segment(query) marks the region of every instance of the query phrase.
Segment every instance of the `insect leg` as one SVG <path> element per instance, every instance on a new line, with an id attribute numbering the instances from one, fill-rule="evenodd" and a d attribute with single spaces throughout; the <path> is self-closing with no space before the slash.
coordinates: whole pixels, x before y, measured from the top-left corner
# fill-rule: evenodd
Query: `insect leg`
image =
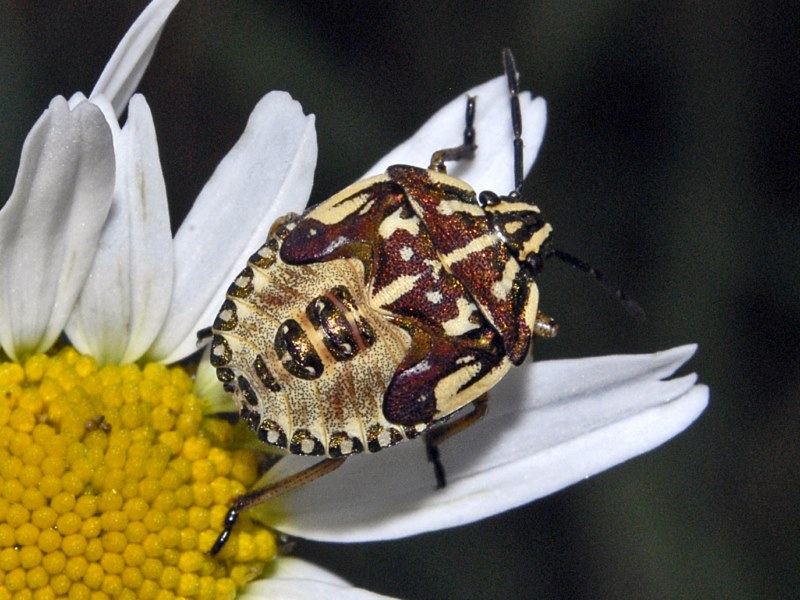
<path id="1" fill-rule="evenodd" d="M 206 327 L 196 332 L 197 340 L 197 347 L 200 348 L 204 347 L 210 342 L 213 335 L 211 327 Z"/>
<path id="2" fill-rule="evenodd" d="M 559 326 L 554 319 L 546 315 L 540 311 L 537 311 L 537 316 L 533 331 L 537 337 L 552 338 L 556 336 L 559 330 Z"/>
<path id="3" fill-rule="evenodd" d="M 345 458 L 329 458 L 315 464 L 286 478 L 264 487 L 248 492 L 237 497 L 234 501 L 224 520 L 224 526 L 223 530 L 210 550 L 210 554 L 214 556 L 220 552 L 230 536 L 241 512 L 256 505 L 309 483 L 335 470 L 343 464 Z"/>
<path id="4" fill-rule="evenodd" d="M 438 150 L 432 155 L 429 169 L 444 173 L 446 173 L 445 161 L 455 161 L 465 159 L 473 158 L 476 148 L 474 122 L 476 97 L 467 96 L 466 119 L 466 123 L 464 132 L 463 143 L 456 147 Z"/>
<path id="5" fill-rule="evenodd" d="M 426 450 L 428 459 L 433 464 L 438 490 L 446 486 L 446 479 L 443 465 L 440 459 L 438 446 L 447 439 L 471 426 L 486 414 L 488 409 L 488 394 L 483 394 L 472 402 L 473 410 L 459 417 L 426 432 L 425 437 Z"/>

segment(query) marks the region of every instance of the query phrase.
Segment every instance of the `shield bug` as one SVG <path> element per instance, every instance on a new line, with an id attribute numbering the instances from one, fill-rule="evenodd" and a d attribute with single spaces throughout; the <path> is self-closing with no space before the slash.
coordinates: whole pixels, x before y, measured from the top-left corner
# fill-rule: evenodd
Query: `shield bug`
<path id="1" fill-rule="evenodd" d="M 466 98 L 466 124 L 462 145 L 434 152 L 428 168 L 394 164 L 384 174 L 359 181 L 301 215 L 288 215 L 274 224 L 268 238 L 231 285 L 212 328 L 211 361 L 221 381 L 239 405 L 241 416 L 263 443 L 288 453 L 326 457 L 304 471 L 236 499 L 226 518 L 224 529 L 211 551 L 215 555 L 226 542 L 241 511 L 334 470 L 351 454 L 377 451 L 422 434 L 440 486 L 446 482 L 436 445 L 476 421 L 486 410 L 486 393 L 513 367 L 529 357 L 533 336 L 553 337 L 558 325 L 538 310 L 539 296 L 535 279 L 547 257 L 555 256 L 602 280 L 602 276 L 588 265 L 549 246 L 550 227 L 534 204 L 522 197 L 523 151 L 518 75 L 511 51 L 503 51 L 503 63 L 508 82 L 513 131 L 515 189 L 504 195 L 486 191 L 477 194 L 468 184 L 447 174 L 444 162 L 470 159 L 476 151 L 474 121 L 476 98 Z M 454 415 L 469 404 L 475 405 L 470 413 Z"/>

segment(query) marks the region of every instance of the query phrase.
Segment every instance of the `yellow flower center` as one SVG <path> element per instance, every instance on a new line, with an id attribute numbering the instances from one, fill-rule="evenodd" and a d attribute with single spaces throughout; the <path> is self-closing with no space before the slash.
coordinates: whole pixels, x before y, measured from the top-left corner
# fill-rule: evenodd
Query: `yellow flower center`
<path id="1" fill-rule="evenodd" d="M 213 558 L 207 554 L 221 530 L 231 499 L 246 490 L 256 479 L 258 454 L 249 450 L 229 450 L 234 430 L 228 422 L 204 417 L 201 401 L 191 394 L 192 381 L 183 370 L 155 364 L 98 367 L 94 360 L 67 347 L 54 356 L 37 355 L 22 363 L 0 363 L 0 599 L 22 590 L 39 598 L 87 598 L 101 592 L 113 597 L 148 598 L 176 596 L 213 599 L 233 597 L 242 586 L 260 574 L 265 563 L 277 555 L 275 535 L 244 517 L 220 555 Z"/>

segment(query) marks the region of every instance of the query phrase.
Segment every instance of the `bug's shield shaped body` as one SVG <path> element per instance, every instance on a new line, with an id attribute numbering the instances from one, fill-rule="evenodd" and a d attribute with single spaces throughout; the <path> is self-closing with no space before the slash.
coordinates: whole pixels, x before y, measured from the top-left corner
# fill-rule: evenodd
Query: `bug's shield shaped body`
<path id="1" fill-rule="evenodd" d="M 356 183 L 299 217 L 285 218 L 228 290 L 228 299 L 214 326 L 213 357 L 220 377 L 239 400 L 243 416 L 264 442 L 298 454 L 340 456 L 367 450 L 375 451 L 414 435 L 480 397 L 527 355 L 536 318 L 538 293 L 529 270 L 519 263 L 494 230 L 474 191 L 462 181 L 428 169 L 395 165 L 387 174 Z"/>

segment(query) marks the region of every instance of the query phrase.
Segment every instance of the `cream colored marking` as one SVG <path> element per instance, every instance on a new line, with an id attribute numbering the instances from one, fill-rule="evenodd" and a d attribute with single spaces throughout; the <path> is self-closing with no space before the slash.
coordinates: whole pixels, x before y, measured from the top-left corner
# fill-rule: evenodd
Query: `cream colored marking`
<path id="1" fill-rule="evenodd" d="M 477 375 L 480 371 L 480 363 L 476 363 L 467 365 L 444 377 L 439 381 L 434 389 L 434 394 L 438 405 L 438 402 L 457 395 L 460 389 Z"/>
<path id="2" fill-rule="evenodd" d="M 532 282 L 530 286 L 529 294 L 524 313 L 525 315 L 525 322 L 530 328 L 532 332 L 535 328 L 535 325 L 537 317 L 538 309 L 539 293 L 538 288 L 535 283 Z M 532 352 L 532 344 L 528 351 Z"/>
<path id="3" fill-rule="evenodd" d="M 315 228 L 310 228 L 308 231 L 309 235 L 311 236 L 315 236 L 318 234 L 318 230 Z"/>
<path id="4" fill-rule="evenodd" d="M 244 275 L 238 275 L 234 283 L 237 287 L 242 288 L 246 287 L 252 280 L 252 278 Z"/>
<path id="5" fill-rule="evenodd" d="M 362 216 L 370 211 L 374 205 L 374 202 L 375 201 L 371 200 L 365 204 L 359 212 L 358 214 Z"/>
<path id="6" fill-rule="evenodd" d="M 435 210 L 440 214 L 446 216 L 450 216 L 457 213 L 463 213 L 481 217 L 485 215 L 484 210 L 478 205 L 474 203 L 466 202 L 459 200 L 441 200 Z"/>
<path id="7" fill-rule="evenodd" d="M 218 344 L 220 345 L 215 346 L 212 350 L 215 356 L 219 357 L 223 357 L 225 353 L 225 349 L 222 344 Z"/>
<path id="8" fill-rule="evenodd" d="M 514 202 L 504 201 L 497 204 L 485 207 L 487 212 L 503 213 L 512 212 L 523 212 L 532 211 L 540 214 L 540 209 L 535 205 L 524 202 Z"/>
<path id="9" fill-rule="evenodd" d="M 428 259 L 423 262 L 430 267 L 431 271 L 431 276 L 435 281 L 439 280 L 441 275 L 442 265 L 440 261 Z"/>
<path id="10" fill-rule="evenodd" d="M 313 218 L 324 224 L 330 224 L 339 223 L 351 215 L 361 210 L 368 201 L 366 194 L 360 194 L 356 193 L 348 197 L 340 193 L 333 197 L 325 201 L 307 215 L 309 218 Z M 342 197 L 335 200 L 340 194 Z"/>
<path id="11" fill-rule="evenodd" d="M 510 258 L 506 263 L 501 280 L 495 282 L 492 287 L 492 292 L 495 297 L 502 301 L 506 300 L 512 289 L 514 281 L 519 270 L 519 265 L 514 258 Z"/>
<path id="12" fill-rule="evenodd" d="M 307 438 L 303 439 L 300 445 L 301 447 L 301 452 L 305 454 L 310 454 L 314 449 L 315 445 L 313 440 Z"/>
<path id="13" fill-rule="evenodd" d="M 475 358 L 471 355 L 466 355 L 468 356 L 463 356 L 457 359 L 455 362 L 460 365 L 463 364 L 467 364 L 473 362 Z"/>
<path id="14" fill-rule="evenodd" d="M 439 290 L 435 291 L 431 291 L 426 293 L 426 299 L 433 304 L 439 304 L 443 299 L 443 294 Z"/>
<path id="15" fill-rule="evenodd" d="M 460 261 L 465 259 L 472 254 L 493 246 L 498 243 L 498 239 L 493 234 L 486 234 L 470 241 L 466 246 L 456 249 L 441 257 L 442 262 L 446 265 L 452 265 Z"/>
<path id="16" fill-rule="evenodd" d="M 478 324 L 474 323 L 469 320 L 470 317 L 478 308 L 471 302 L 460 296 L 456 301 L 458 312 L 457 316 L 443 323 L 442 326 L 446 334 L 450 336 L 458 336 L 463 334 L 478 327 Z"/>
<path id="17" fill-rule="evenodd" d="M 391 440 L 391 433 L 385 429 L 379 433 L 377 437 L 378 444 L 383 448 L 389 447 Z"/>
<path id="18" fill-rule="evenodd" d="M 413 249 L 407 246 L 403 246 L 399 251 L 401 258 L 406 261 L 409 261 L 414 255 Z"/>
<path id="19" fill-rule="evenodd" d="M 475 195 L 475 190 L 467 183 L 461 180 L 440 172 L 428 169 L 427 173 L 433 183 L 443 184 L 461 190 L 461 191 Z"/>
<path id="20" fill-rule="evenodd" d="M 339 448 L 342 454 L 348 454 L 352 453 L 354 444 L 351 439 L 345 439 L 341 441 Z"/>
<path id="21" fill-rule="evenodd" d="M 413 290 L 414 286 L 421 275 L 406 275 L 399 277 L 387 285 L 377 292 L 371 295 L 371 305 L 383 308 L 391 304 L 400 298 L 405 294 Z"/>
<path id="22" fill-rule="evenodd" d="M 231 319 L 233 315 L 233 311 L 230 309 L 227 309 L 220 311 L 219 316 L 221 320 L 225 323 L 228 323 Z"/>
<path id="23" fill-rule="evenodd" d="M 504 229 L 504 233 L 508 235 L 512 235 L 521 229 L 523 225 L 521 221 L 513 221 L 505 224 Z"/>
<path id="24" fill-rule="evenodd" d="M 458 386 L 450 386 L 450 390 L 453 394 L 451 397 L 439 396 L 440 392 L 438 386 L 436 390 L 437 402 L 437 411 L 434 417 L 435 420 L 454 413 L 476 398 L 489 390 L 507 373 L 511 366 L 510 361 L 505 357 L 501 362 L 490 371 L 467 387 L 458 391 Z M 440 386 L 445 381 L 443 380 L 439 382 Z M 446 393 L 443 387 L 441 394 Z"/>
<path id="25" fill-rule="evenodd" d="M 309 212 L 307 217 L 315 219 L 325 224 L 339 223 L 352 214 L 359 212 L 368 202 L 368 197 L 363 192 L 375 183 L 389 180 L 385 174 L 373 177 L 357 182 L 334 195 Z"/>
<path id="26" fill-rule="evenodd" d="M 387 239 L 398 230 L 404 230 L 413 236 L 419 235 L 419 218 L 415 216 L 404 218 L 401 215 L 402 209 L 398 208 L 396 211 L 389 215 L 380 223 L 378 233 L 383 239 Z"/>
<path id="27" fill-rule="evenodd" d="M 279 434 L 276 430 L 272 429 L 269 429 L 267 435 L 267 440 L 268 442 L 276 445 L 279 439 Z"/>
<path id="28" fill-rule="evenodd" d="M 531 236 L 525 243 L 520 254 L 520 259 L 523 260 L 530 254 L 539 252 L 541 246 L 550 234 L 552 230 L 552 226 L 548 223 L 545 223 L 545 225 Z"/>

